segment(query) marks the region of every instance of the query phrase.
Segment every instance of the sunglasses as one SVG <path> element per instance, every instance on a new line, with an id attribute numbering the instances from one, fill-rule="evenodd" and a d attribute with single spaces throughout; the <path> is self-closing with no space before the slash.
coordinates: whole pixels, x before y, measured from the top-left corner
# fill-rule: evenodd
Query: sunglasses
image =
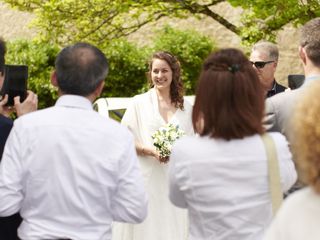
<path id="1" fill-rule="evenodd" d="M 251 61 L 249 62 L 257 68 L 261 69 L 265 67 L 265 65 L 276 61 L 257 61 L 255 62 Z"/>

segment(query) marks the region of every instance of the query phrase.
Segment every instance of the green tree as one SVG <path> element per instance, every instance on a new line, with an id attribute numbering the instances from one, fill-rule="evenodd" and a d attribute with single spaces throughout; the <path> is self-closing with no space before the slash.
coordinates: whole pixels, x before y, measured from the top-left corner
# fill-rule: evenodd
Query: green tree
<path id="1" fill-rule="evenodd" d="M 21 10 L 33 12 L 36 16 L 34 25 L 38 27 L 43 40 L 55 42 L 61 44 L 68 42 L 83 40 L 96 43 L 101 44 L 120 37 L 129 35 L 148 23 L 156 21 L 165 16 L 171 17 L 184 18 L 192 16 L 198 17 L 206 16 L 218 22 L 241 37 L 245 43 L 249 43 L 254 42 L 262 38 L 270 39 L 274 39 L 276 32 L 288 23 L 298 24 L 303 23 L 310 19 L 320 15 L 320 4 L 319 0 L 249 0 L 159 0 L 157 1 L 151 0 L 48 0 L 3 0 L 12 6 Z M 241 7 L 245 10 L 242 15 L 242 21 L 239 25 L 235 25 L 214 10 L 214 7 L 223 2 L 228 2 L 235 7 Z"/>
<path id="2" fill-rule="evenodd" d="M 215 44 L 210 38 L 200 34 L 196 31 L 192 30 L 183 31 L 175 29 L 169 26 L 165 26 L 155 37 L 153 51 L 164 50 L 168 51 L 174 54 L 178 58 L 181 63 L 182 71 L 182 77 L 184 84 L 185 90 L 187 95 L 191 95 L 195 93 L 196 82 L 199 76 L 203 60 L 209 55 L 209 53 L 215 49 Z"/>
<path id="3" fill-rule="evenodd" d="M 320 0 L 262 0 L 264 1 L 258 0 L 227 0 L 234 6 L 241 6 L 245 11 L 241 18 L 243 26 L 241 28 L 240 35 L 244 41 L 245 44 L 253 43 L 261 39 L 264 39 L 274 41 L 278 30 L 283 28 L 286 24 L 290 23 L 296 26 L 303 24 L 309 20 L 316 17 L 320 17 Z"/>
<path id="4" fill-rule="evenodd" d="M 109 61 L 109 72 L 102 96 L 107 97 L 129 97 L 145 91 L 148 87 L 148 82 L 146 76 L 148 60 L 154 51 L 161 50 L 165 50 L 170 51 L 178 57 L 182 64 L 183 72 L 183 80 L 185 84 L 187 94 L 193 94 L 196 82 L 201 66 L 203 60 L 213 48 L 214 44 L 209 38 L 202 35 L 195 31 L 180 31 L 167 26 L 161 31 L 154 35 L 155 40 L 151 46 L 142 48 L 138 47 L 136 43 L 131 43 L 124 38 L 118 39 L 111 42 L 98 46 L 106 55 Z M 37 41 L 19 40 L 8 43 L 8 52 L 6 58 L 8 64 L 24 64 L 29 66 L 29 71 L 28 88 L 37 93 L 39 101 L 39 108 L 51 106 L 54 104 L 57 98 L 57 92 L 50 82 L 50 75 L 54 68 L 54 61 L 60 49 L 57 45 Z"/>
<path id="5" fill-rule="evenodd" d="M 39 108 L 49 107 L 53 105 L 57 97 L 57 92 L 55 88 L 51 85 L 50 80 L 50 75 L 53 70 L 55 58 L 59 50 L 57 46 L 51 44 L 47 44 L 34 41 L 22 40 L 16 40 L 18 41 L 9 42 L 7 47 L 8 49 L 6 56 L 6 64 L 21 64 L 28 65 L 28 88 L 37 93 L 39 101 Z"/>
<path id="6" fill-rule="evenodd" d="M 109 73 L 106 82 L 104 90 L 102 96 L 107 97 L 129 97 L 142 92 L 147 83 L 146 79 L 145 74 L 147 70 L 145 63 L 148 55 L 148 50 L 144 48 L 139 48 L 133 43 L 128 42 L 126 39 L 122 38 L 123 39 L 114 40 L 109 44 L 105 46 L 100 46 L 108 58 L 109 62 Z"/>

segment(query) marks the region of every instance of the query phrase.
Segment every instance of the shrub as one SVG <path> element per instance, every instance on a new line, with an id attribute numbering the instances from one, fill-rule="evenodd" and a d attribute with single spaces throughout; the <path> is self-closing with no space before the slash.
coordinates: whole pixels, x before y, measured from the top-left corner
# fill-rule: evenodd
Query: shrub
<path id="1" fill-rule="evenodd" d="M 155 35 L 154 43 L 149 48 L 141 48 L 129 42 L 125 39 L 117 39 L 110 43 L 98 46 L 106 55 L 109 61 L 109 71 L 102 97 L 130 97 L 143 92 L 148 88 L 148 82 L 146 77 L 147 67 L 147 63 L 153 52 L 160 50 L 170 51 L 177 56 L 181 63 L 183 72 L 183 80 L 187 95 L 194 94 L 196 82 L 200 71 L 202 62 L 213 49 L 215 44 L 208 38 L 195 31 L 190 30 L 186 31 L 177 30 L 167 26 L 160 33 Z M 54 68 L 54 61 L 60 49 L 58 46 L 42 42 L 23 40 L 18 40 L 8 43 L 8 50 L 6 60 L 7 64 L 24 64 L 29 66 L 29 73 L 28 88 L 38 94 L 39 104 L 39 109 L 54 105 L 57 98 L 57 92 L 50 82 L 50 75 Z"/>
<path id="2" fill-rule="evenodd" d="M 109 73 L 107 77 L 104 91 L 102 96 L 115 97 L 130 97 L 138 93 L 142 92 L 143 87 L 147 84 L 147 82 L 145 74 L 147 70 L 146 69 L 145 61 L 147 54 L 146 49 L 138 48 L 135 44 L 131 43 L 124 39 L 120 39 L 114 41 L 105 47 L 102 47 L 109 61 Z"/>
<path id="3" fill-rule="evenodd" d="M 16 40 L 18 41 L 9 42 L 7 46 L 6 63 L 9 64 L 21 64 L 28 65 L 28 72 L 29 76 L 28 81 L 28 89 L 32 90 L 33 92 L 37 93 L 39 102 L 39 108 L 42 108 L 50 106 L 54 104 L 57 97 L 57 92 L 55 88 L 51 85 L 50 80 L 50 75 L 53 70 L 54 66 L 54 61 L 59 49 L 58 47 L 51 44 L 41 43 L 33 41 L 23 40 Z"/>
<path id="4" fill-rule="evenodd" d="M 177 56 L 181 63 L 182 71 L 182 76 L 184 83 L 185 90 L 187 95 L 191 95 L 195 93 L 196 83 L 200 73 L 203 60 L 214 50 L 215 46 L 214 42 L 210 38 L 203 35 L 196 31 L 192 30 L 184 30 L 184 31 L 175 29 L 169 26 L 165 26 L 159 34 L 155 39 L 154 46 L 154 51 L 160 50 L 164 50 L 168 51 Z"/>

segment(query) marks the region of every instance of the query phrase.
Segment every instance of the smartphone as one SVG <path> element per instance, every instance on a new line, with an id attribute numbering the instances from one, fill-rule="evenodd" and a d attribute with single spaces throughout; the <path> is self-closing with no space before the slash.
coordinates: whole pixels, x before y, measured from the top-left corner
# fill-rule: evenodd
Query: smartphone
<path id="1" fill-rule="evenodd" d="M 20 96 L 20 100 L 22 103 L 25 99 L 27 94 L 27 88 L 28 70 L 28 66 L 24 65 L 5 65 L 4 70 L 5 77 L 4 80 L 3 86 L 1 90 L 1 96 L 5 96 L 5 94 L 8 94 L 8 101 L 6 105 L 9 106 L 13 106 L 14 104 L 14 97 L 19 96 Z"/>

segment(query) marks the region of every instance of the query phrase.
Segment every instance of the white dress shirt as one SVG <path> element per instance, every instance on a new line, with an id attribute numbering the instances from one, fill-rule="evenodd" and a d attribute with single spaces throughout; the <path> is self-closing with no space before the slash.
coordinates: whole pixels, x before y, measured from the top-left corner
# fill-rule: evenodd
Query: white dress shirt
<path id="1" fill-rule="evenodd" d="M 307 187 L 289 195 L 279 210 L 269 229 L 268 229 L 264 240 L 320 240 L 320 229 L 319 225 L 320 221 L 320 194 L 316 193 L 311 187 Z"/>
<path id="2" fill-rule="evenodd" d="M 188 209 L 190 222 L 190 240 L 261 240 L 265 230 L 272 218 L 272 211 L 268 180 L 267 160 L 264 146 L 259 134 L 241 139 L 228 141 L 205 137 L 184 137 L 174 145 L 169 164 L 170 190 L 170 199 L 172 203 L 179 207 Z M 288 146 L 284 136 L 278 133 L 271 134 L 275 142 L 280 169 L 282 190 L 286 191 L 295 183 L 297 176 Z"/>
<path id="3" fill-rule="evenodd" d="M 140 222 L 146 217 L 147 209 L 147 201 L 142 178 L 138 163 L 132 134 L 123 126 L 111 119 L 106 118 L 93 111 L 91 102 L 82 96 L 66 95 L 59 98 L 55 106 L 50 108 L 25 115 L 16 120 L 5 147 L 0 169 L 0 216 L 8 216 L 20 211 L 23 221 L 18 230 L 19 237 L 23 239 L 51 239 L 64 238 L 89 240 L 102 239 L 111 239 L 111 224 L 113 220 L 134 223 Z"/>

